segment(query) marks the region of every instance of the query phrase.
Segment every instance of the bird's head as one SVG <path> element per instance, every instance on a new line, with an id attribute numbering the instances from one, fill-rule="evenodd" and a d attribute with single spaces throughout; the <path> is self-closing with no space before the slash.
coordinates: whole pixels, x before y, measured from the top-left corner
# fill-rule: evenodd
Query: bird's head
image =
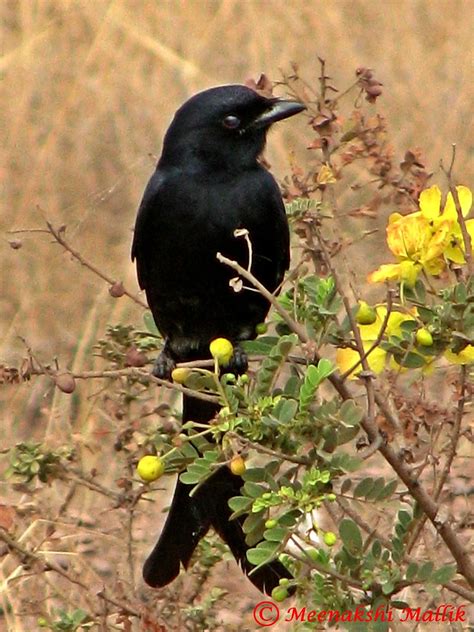
<path id="1" fill-rule="evenodd" d="M 213 168 L 231 170 L 246 168 L 253 165 L 265 146 L 267 131 L 273 123 L 303 111 L 306 106 L 296 101 L 264 97 L 253 90 L 242 85 L 228 85 L 209 89 L 193 96 L 178 109 L 164 139 L 163 149 L 160 166 L 181 166 L 185 163 L 192 167 L 195 163 Z"/>

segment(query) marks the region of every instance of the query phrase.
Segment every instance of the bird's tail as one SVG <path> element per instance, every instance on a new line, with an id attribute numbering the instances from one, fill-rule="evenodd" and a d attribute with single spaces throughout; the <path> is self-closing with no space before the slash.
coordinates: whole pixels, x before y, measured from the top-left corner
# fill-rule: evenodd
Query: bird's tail
<path id="1" fill-rule="evenodd" d="M 187 568 L 193 553 L 198 543 L 212 526 L 228 546 L 244 572 L 248 576 L 254 567 L 247 559 L 246 554 L 249 547 L 246 543 L 242 525 L 246 515 L 229 521 L 232 512 L 228 505 L 229 498 L 239 495 L 243 482 L 242 478 L 233 474 L 227 466 L 222 466 L 203 483 L 192 497 L 188 496 L 193 486 L 185 484 L 178 480 L 171 506 L 160 538 L 145 563 L 143 570 L 143 577 L 147 584 L 154 587 L 163 587 L 175 579 L 180 571 L 180 564 Z M 293 577 L 280 562 L 275 560 L 265 565 L 248 577 L 260 591 L 269 594 L 278 585 L 281 578 L 289 578 Z M 209 402 L 184 396 L 183 401 L 183 421 L 193 420 L 203 423 L 211 420 L 218 411 L 218 406 Z"/>

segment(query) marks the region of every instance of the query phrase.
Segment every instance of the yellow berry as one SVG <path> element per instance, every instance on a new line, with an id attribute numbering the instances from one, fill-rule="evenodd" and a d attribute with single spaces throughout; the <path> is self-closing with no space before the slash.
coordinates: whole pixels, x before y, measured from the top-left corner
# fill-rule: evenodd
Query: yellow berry
<path id="1" fill-rule="evenodd" d="M 377 316 L 376 311 L 374 308 L 364 301 L 359 301 L 359 306 L 357 311 L 355 317 L 357 323 L 363 325 L 368 325 L 373 324 L 376 320 Z"/>
<path id="2" fill-rule="evenodd" d="M 141 458 L 137 466 L 137 472 L 141 479 L 147 482 L 151 482 L 160 478 L 163 474 L 165 470 L 165 464 L 163 460 L 156 456 L 148 455 Z"/>
<path id="3" fill-rule="evenodd" d="M 225 365 L 229 363 L 232 357 L 233 353 L 233 345 L 228 339 L 224 338 L 218 338 L 213 340 L 210 344 L 209 348 L 212 356 L 217 361 L 219 365 Z"/>
<path id="4" fill-rule="evenodd" d="M 268 519 L 265 523 L 265 528 L 267 529 L 271 529 L 277 526 L 278 525 L 278 521 L 275 519 Z"/>
<path id="5" fill-rule="evenodd" d="M 186 368 L 176 368 L 172 371 L 171 376 L 173 381 L 179 384 L 184 384 L 191 372 L 191 370 Z"/>
<path id="6" fill-rule="evenodd" d="M 246 465 L 244 459 L 240 456 L 236 456 L 231 460 L 230 464 L 230 468 L 231 472 L 235 475 L 241 476 L 245 473 L 246 469 Z"/>
<path id="7" fill-rule="evenodd" d="M 337 537 L 335 533 L 328 531 L 329 532 L 325 532 L 323 538 L 325 543 L 328 547 L 332 547 L 337 541 Z"/>
<path id="8" fill-rule="evenodd" d="M 417 330 L 416 335 L 416 341 L 420 346 L 424 346 L 428 347 L 433 345 L 433 339 L 432 335 L 428 329 L 424 328 L 421 328 Z"/>

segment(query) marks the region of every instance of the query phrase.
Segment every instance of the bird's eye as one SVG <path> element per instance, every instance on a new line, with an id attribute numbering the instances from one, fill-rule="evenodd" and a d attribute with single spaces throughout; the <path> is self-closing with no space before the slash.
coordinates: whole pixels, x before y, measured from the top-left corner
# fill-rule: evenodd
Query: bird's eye
<path id="1" fill-rule="evenodd" d="M 237 116 L 233 115 L 229 115 L 224 118 L 222 122 L 224 126 L 225 127 L 229 129 L 235 129 L 239 127 L 241 122 L 239 118 Z"/>

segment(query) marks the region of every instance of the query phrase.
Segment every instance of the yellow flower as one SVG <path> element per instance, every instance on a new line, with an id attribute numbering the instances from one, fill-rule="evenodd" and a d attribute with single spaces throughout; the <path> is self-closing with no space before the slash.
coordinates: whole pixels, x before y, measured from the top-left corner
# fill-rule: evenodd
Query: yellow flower
<path id="1" fill-rule="evenodd" d="M 380 306 L 376 308 L 376 319 L 374 323 L 367 325 L 360 325 L 359 329 L 363 343 L 364 351 L 367 352 L 371 347 L 378 337 L 388 309 L 384 306 Z M 341 373 L 345 373 L 351 369 L 360 359 L 359 353 L 354 350 L 346 348 L 338 348 L 336 354 L 336 363 Z M 392 311 L 389 316 L 386 328 L 384 333 L 384 337 L 397 336 L 401 337 L 401 323 L 415 319 L 409 314 L 396 311 Z M 377 374 L 381 373 L 387 365 L 387 352 L 379 347 L 376 347 L 369 355 L 367 359 L 370 370 Z M 355 379 L 357 374 L 361 369 L 360 364 L 350 375 L 350 379 Z M 392 360 L 392 365 L 398 367 L 398 365 Z"/>
<path id="2" fill-rule="evenodd" d="M 387 228 L 387 243 L 391 251 L 399 259 L 397 264 L 385 264 L 368 276 L 368 282 L 375 283 L 387 280 L 397 280 L 404 281 L 408 286 L 413 286 L 420 271 L 424 269 L 431 274 L 439 274 L 444 268 L 445 264 L 442 256 L 447 244 L 449 225 L 447 221 L 440 224 L 435 232 L 433 230 L 430 221 L 420 213 L 415 213 L 405 216 L 395 213 L 390 216 Z"/>
<path id="3" fill-rule="evenodd" d="M 467 345 L 463 350 L 458 353 L 455 353 L 450 350 L 445 351 L 444 356 L 450 363 L 455 364 L 463 364 L 465 365 L 474 363 L 474 345 Z"/>
<path id="4" fill-rule="evenodd" d="M 441 191 L 436 185 L 421 192 L 419 200 L 420 211 L 405 216 L 395 213 L 390 216 L 387 228 L 387 243 L 391 251 L 398 258 L 398 263 L 382 265 L 368 276 L 369 283 L 376 283 L 388 280 L 399 280 L 412 287 L 422 269 L 432 275 L 439 275 L 445 267 L 446 260 L 461 264 L 465 263 L 464 242 L 453 197 L 449 192 L 443 211 L 441 213 Z M 468 214 L 472 204 L 472 193 L 466 186 L 456 187 L 464 218 Z M 474 241 L 474 220 L 466 220 L 466 228 Z"/>
<path id="5" fill-rule="evenodd" d="M 448 233 L 446 246 L 443 252 L 445 258 L 455 263 L 461 264 L 465 264 L 465 247 L 458 215 L 453 197 L 449 191 L 444 208 L 441 212 L 441 190 L 435 185 L 421 192 L 419 200 L 420 214 L 430 222 L 433 232 L 436 232 L 441 224 L 448 223 Z M 461 185 L 456 187 L 456 189 L 463 217 L 467 217 L 472 205 L 472 193 L 468 187 Z M 471 239 L 471 244 L 474 239 L 474 219 L 465 220 L 466 227 Z"/>

